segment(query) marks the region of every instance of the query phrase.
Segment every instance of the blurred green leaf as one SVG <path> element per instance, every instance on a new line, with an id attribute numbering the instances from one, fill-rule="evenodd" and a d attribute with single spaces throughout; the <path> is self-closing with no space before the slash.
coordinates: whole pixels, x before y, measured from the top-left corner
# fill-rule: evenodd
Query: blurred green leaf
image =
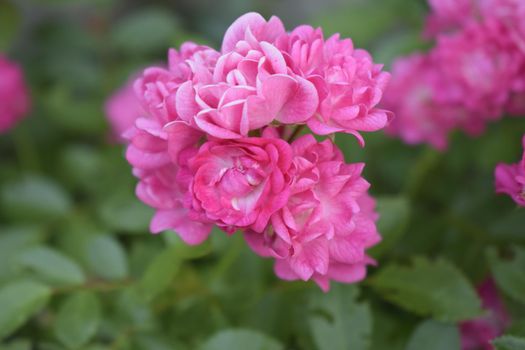
<path id="1" fill-rule="evenodd" d="M 178 255 L 178 252 L 175 246 L 172 246 L 167 248 L 161 253 L 151 262 L 139 283 L 138 287 L 140 293 L 144 298 L 148 302 L 154 299 L 159 294 L 169 287 L 180 268 L 181 264 L 181 259 Z"/>
<path id="2" fill-rule="evenodd" d="M 169 46 L 172 38 L 177 31 L 178 26 L 176 18 L 166 10 L 152 8 L 133 13 L 122 19 L 116 24 L 111 35 L 111 40 L 116 47 L 129 53 L 138 53 L 142 54 L 162 50 Z"/>
<path id="3" fill-rule="evenodd" d="M 22 325 L 32 316 L 45 306 L 50 298 L 51 292 L 50 288 L 42 284 L 31 281 L 18 281 L 6 285 L 0 289 L 0 340 L 14 331 Z"/>
<path id="4" fill-rule="evenodd" d="M 516 247 L 512 249 L 513 256 L 514 255 L 512 259 L 501 259 L 494 248 L 489 249 L 487 253 L 488 259 L 492 273 L 499 287 L 507 294 L 517 301 L 525 304 L 525 249 Z"/>
<path id="5" fill-rule="evenodd" d="M 492 344 L 496 347 L 496 350 L 525 350 L 525 338 L 517 337 L 509 335 L 506 335 L 493 340 Z"/>
<path id="6" fill-rule="evenodd" d="M 10 45 L 11 45 L 20 23 L 21 18 L 14 4 L 8 1 L 0 2 L 0 52 L 6 52 Z"/>
<path id="7" fill-rule="evenodd" d="M 378 230 L 382 237 L 382 242 L 370 250 L 370 252 L 374 257 L 378 257 L 382 254 L 390 249 L 401 237 L 407 228 L 410 216 L 410 206 L 408 200 L 402 197 L 379 197 L 377 200 L 377 210 L 379 213 L 379 220 L 377 224 Z"/>
<path id="8" fill-rule="evenodd" d="M 231 350 L 244 350 L 248 349 L 253 350 L 283 350 L 284 348 L 279 342 L 264 334 L 253 330 L 241 329 L 227 329 L 229 330 L 224 330 L 217 333 L 207 340 L 200 348 L 200 350 L 222 350 L 226 349 Z"/>
<path id="9" fill-rule="evenodd" d="M 50 179 L 34 175 L 26 175 L 17 180 L 3 184 L 0 190 L 0 204 L 5 214 L 14 219 L 29 221 L 49 221 L 64 216 L 71 210 L 72 204 L 71 200 L 67 193 L 56 183 Z"/>
<path id="10" fill-rule="evenodd" d="M 92 181 L 100 173 L 101 163 L 101 158 L 98 152 L 94 149 L 86 145 L 72 145 L 64 150 L 61 156 L 61 175 L 70 183 L 76 186 L 80 186 L 83 188 L 92 189 L 98 185 L 98 181 Z"/>
<path id="11" fill-rule="evenodd" d="M 406 350 L 460 350 L 460 340 L 459 331 L 457 325 L 449 325 L 430 320 L 428 320 L 421 323 L 415 330 L 412 335 L 412 336 L 407 345 Z"/>
<path id="12" fill-rule="evenodd" d="M 16 340 L 7 344 L 0 344 L 0 350 L 30 350 L 32 349 L 31 345 L 31 341 L 21 339 L 23 340 Z"/>
<path id="13" fill-rule="evenodd" d="M 423 316 L 431 316 L 438 321 L 449 322 L 456 322 L 477 317 L 482 313 L 480 301 L 474 289 L 469 282 L 457 268 L 448 261 L 441 259 L 434 261 L 430 261 L 425 258 L 415 258 L 410 266 L 391 264 L 385 267 L 369 280 L 372 287 L 386 299 L 403 308 Z"/>
<path id="14" fill-rule="evenodd" d="M 54 324 L 54 330 L 57 338 L 67 347 L 71 349 L 77 349 L 85 344 L 96 334 L 100 318 L 100 303 L 97 297 L 94 293 L 85 291 L 80 291 L 68 297 L 61 305 L 58 312 L 57 318 Z"/>
<path id="15" fill-rule="evenodd" d="M 17 256 L 16 261 L 19 266 L 33 270 L 41 277 L 53 283 L 65 285 L 75 285 L 85 283 L 85 276 L 78 264 L 57 250 L 43 246 L 37 246 L 23 251 Z"/>
<path id="16" fill-rule="evenodd" d="M 365 350 L 369 348 L 371 342 L 370 338 L 372 330 L 372 317 L 369 306 L 365 303 L 359 303 L 356 301 L 358 294 L 358 290 L 356 286 L 342 285 L 334 285 L 329 293 L 324 294 L 320 290 L 313 293 L 310 300 L 311 315 L 309 319 L 310 329 L 313 334 L 315 342 L 320 350 L 344 350 L 348 349 L 357 350 Z"/>
<path id="17" fill-rule="evenodd" d="M 43 104 L 46 109 L 46 116 L 55 124 L 65 131 L 76 134 L 87 135 L 92 135 L 94 134 L 101 135 L 107 126 L 101 106 L 102 101 L 93 98 L 93 94 L 88 96 L 75 94 L 73 90 L 65 85 L 59 85 L 49 89 L 43 97 Z"/>
<path id="18" fill-rule="evenodd" d="M 86 261 L 92 272 L 103 278 L 111 280 L 124 279 L 128 274 L 128 269 L 126 256 L 126 252 L 118 241 L 111 236 L 103 235 L 97 235 L 89 239 L 86 244 Z"/>
<path id="19" fill-rule="evenodd" d="M 138 200 L 136 197 L 124 195 L 119 195 L 111 197 L 100 206 L 100 215 L 107 227 L 113 230 L 136 233 L 141 233 L 148 232 L 149 223 L 153 214 L 153 210 Z"/>
<path id="20" fill-rule="evenodd" d="M 42 241 L 43 235 L 41 231 L 38 227 L 24 226 L 16 226 L 14 227 L 4 227 L 0 228 L 0 282 L 4 279 L 11 277 L 15 272 L 15 267 L 12 263 L 13 258 L 22 250 L 35 245 Z"/>

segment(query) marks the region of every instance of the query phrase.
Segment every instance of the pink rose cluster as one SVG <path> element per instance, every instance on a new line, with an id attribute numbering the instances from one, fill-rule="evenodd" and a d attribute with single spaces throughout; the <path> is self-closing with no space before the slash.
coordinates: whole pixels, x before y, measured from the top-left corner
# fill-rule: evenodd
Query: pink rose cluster
<path id="1" fill-rule="evenodd" d="M 521 0 L 429 0 L 432 11 L 426 22 L 426 36 L 437 40 L 435 45 L 427 54 L 417 53 L 397 60 L 393 66 L 392 80 L 384 97 L 384 106 L 396 112 L 396 119 L 389 125 L 388 132 L 399 137 L 409 144 L 428 143 L 440 150 L 446 149 L 448 133 L 460 129 L 473 136 L 481 134 L 487 123 L 501 118 L 506 114 L 520 116 L 525 115 L 525 21 L 525 2 Z"/>
<path id="2" fill-rule="evenodd" d="M 10 129 L 22 118 L 29 112 L 30 104 L 28 90 L 26 86 L 21 68 L 15 63 L 7 59 L 5 56 L 0 53 L 0 133 L 4 133 Z"/>
<path id="3" fill-rule="evenodd" d="M 521 161 L 515 164 L 507 164 L 501 163 L 496 166 L 495 171 L 495 182 L 496 192 L 509 195 L 519 206 L 525 207 L 525 135 L 523 135 L 522 142 L 524 151 Z"/>
<path id="4" fill-rule="evenodd" d="M 184 43 L 179 50 L 169 49 L 167 68 L 148 67 L 132 86 L 143 111 L 124 135 L 128 142 L 127 157 L 139 182 L 136 192 L 141 200 L 157 210 L 150 224 L 153 233 L 174 229 L 187 244 L 199 244 L 207 238 L 214 224 L 229 234 L 241 231 L 252 249 L 261 256 L 274 258 L 276 275 L 287 280 L 314 280 L 326 291 L 330 281 L 352 282 L 364 279 L 367 265 L 374 263 L 365 251 L 380 240 L 375 223 L 377 219 L 374 200 L 368 194 L 369 183 L 362 177 L 363 164 L 346 164 L 341 152 L 329 137 L 319 142 L 310 134 L 296 138 L 305 125 L 318 135 L 331 135 L 337 132 L 352 134 L 363 144 L 361 133 L 379 130 L 387 125 L 392 114 L 377 107 L 389 77 L 366 51 L 354 48 L 352 42 L 337 35 L 325 39 L 321 30 L 303 25 L 287 33 L 279 18 L 273 17 L 267 20 L 255 13 L 248 13 L 235 21 L 226 32 L 220 51 L 192 43 Z"/>
<path id="5" fill-rule="evenodd" d="M 488 278 L 483 283 L 478 286 L 477 291 L 481 299 L 483 309 L 487 312 L 484 316 L 477 319 L 470 320 L 463 322 L 459 325 L 461 344 L 461 350 L 494 350 L 491 341 L 503 334 L 510 322 L 510 317 L 506 308 L 499 294 L 495 283 L 492 278 Z"/>

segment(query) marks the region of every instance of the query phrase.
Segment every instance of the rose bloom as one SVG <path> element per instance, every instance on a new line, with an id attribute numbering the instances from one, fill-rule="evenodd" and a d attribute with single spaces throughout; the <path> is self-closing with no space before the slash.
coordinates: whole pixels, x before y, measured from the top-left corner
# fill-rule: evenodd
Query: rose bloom
<path id="1" fill-rule="evenodd" d="M 304 122 L 314 114 L 318 104 L 318 98 L 314 84 L 291 71 L 283 55 L 272 43 L 279 37 L 286 36 L 283 24 L 276 16 L 267 21 L 257 13 L 248 13 L 235 21 L 227 30 L 224 37 L 220 56 L 211 74 L 202 74 L 198 80 L 188 81 L 181 87 L 176 96 L 177 110 L 182 118 L 212 136 L 223 139 L 233 139 L 247 136 L 249 131 L 262 128 L 275 121 L 286 124 L 292 124 Z"/>
<path id="2" fill-rule="evenodd" d="M 439 101 L 438 96 L 442 91 L 447 89 L 447 82 L 443 78 L 438 66 L 431 56 L 418 53 L 396 60 L 393 65 L 392 78 L 383 101 L 383 106 L 393 111 L 396 116 L 387 128 L 387 134 L 396 135 L 409 144 L 429 143 L 437 149 L 444 150 L 448 143 L 448 134 L 459 125 L 460 121 L 466 118 L 467 112 L 459 106 Z"/>
<path id="3" fill-rule="evenodd" d="M 17 64 L 7 59 L 4 55 L 0 53 L 0 133 L 4 133 L 10 129 L 22 118 L 29 112 L 30 106 L 30 102 L 27 88 L 24 79 L 22 70 Z"/>
<path id="4" fill-rule="evenodd" d="M 289 144 L 285 141 L 274 136 L 272 130 L 268 129 L 263 133 L 263 137 L 252 137 L 233 140 L 212 140 L 205 143 L 201 146 L 194 157 L 189 162 L 189 168 L 192 178 L 190 191 L 194 214 L 189 217 L 195 220 L 213 222 L 226 231 L 233 232 L 237 229 L 248 228 L 261 233 L 266 227 L 271 216 L 287 203 L 289 195 L 289 185 L 290 181 L 288 173 L 291 165 L 292 151 Z"/>
<path id="5" fill-rule="evenodd" d="M 427 0 L 432 11 L 426 19 L 424 35 L 427 37 L 433 37 L 440 33 L 453 31 L 457 30 L 470 21 L 474 20 L 476 7 L 475 3 L 480 0 Z"/>
<path id="6" fill-rule="evenodd" d="M 325 41 L 321 30 L 302 25 L 290 33 L 286 33 L 281 21 L 276 16 L 267 21 L 257 13 L 249 13 L 236 20 L 225 34 L 220 57 L 212 74 L 197 82 L 186 82 L 177 93 L 177 105 L 182 109 L 179 113 L 186 121 L 193 122 L 202 130 L 215 137 L 232 139 L 246 136 L 249 131 L 263 127 L 275 121 L 284 124 L 296 124 L 307 123 L 313 132 L 323 135 L 341 131 L 356 135 L 362 143 L 359 131 L 373 131 L 383 128 L 391 115 L 386 111 L 376 108 L 389 77 L 388 73 L 382 72 L 382 66 L 373 63 L 370 55 L 365 50 L 355 50 L 350 39 L 342 40 L 336 35 Z"/>
<path id="7" fill-rule="evenodd" d="M 459 326 L 461 341 L 461 350 L 493 350 L 494 348 L 491 343 L 492 340 L 502 335 L 505 329 L 509 324 L 510 318 L 506 309 L 500 297 L 496 286 L 493 280 L 489 278 L 485 281 L 477 288 L 478 294 L 482 301 L 482 306 L 488 314 L 480 318 L 463 322 Z"/>
<path id="8" fill-rule="evenodd" d="M 325 40 L 321 28 L 316 29 L 310 26 L 303 25 L 296 28 L 287 36 L 278 38 L 277 46 L 283 53 L 292 70 L 314 84 L 319 98 L 319 105 L 314 116 L 308 119 L 308 125 L 313 132 L 321 135 L 325 135 L 337 132 L 343 132 L 355 135 L 361 144 L 365 143 L 359 131 L 376 131 L 385 127 L 393 115 L 390 112 L 377 107 L 389 80 L 390 75 L 382 70 L 383 66 L 379 64 L 375 64 L 367 51 L 360 49 L 355 49 L 350 39 L 342 39 L 336 34 Z"/>
<path id="9" fill-rule="evenodd" d="M 329 140 L 318 143 L 312 135 L 306 135 L 293 142 L 292 147 L 294 154 L 291 173 L 293 177 L 290 197 L 285 206 L 271 216 L 271 224 L 262 234 L 251 230 L 245 231 L 245 238 L 252 249 L 261 256 L 276 258 L 275 271 L 280 278 L 287 280 L 301 279 L 305 280 L 313 279 L 323 290 L 328 291 L 331 280 L 348 283 L 359 281 L 366 276 L 366 266 L 375 262 L 365 254 L 365 250 L 381 240 L 375 225 L 378 216 L 374 209 L 375 203 L 367 193 L 369 185 L 361 176 L 364 164 L 345 164 L 341 151 Z"/>
<path id="10" fill-rule="evenodd" d="M 467 26 L 459 33 L 449 36 L 439 36 L 437 45 L 433 50 L 431 54 L 435 56 L 434 60 L 440 64 L 442 74 L 448 82 L 449 88 L 441 93 L 442 98 L 453 103 L 462 104 L 471 113 L 472 118 L 467 120 L 463 127 L 476 133 L 470 125 L 471 119 L 491 120 L 498 119 L 502 117 L 505 106 L 508 102 L 512 84 L 521 67 L 522 58 L 523 54 L 518 51 L 512 41 L 509 40 L 507 31 L 499 22 L 487 21 L 483 23 L 473 23 Z"/>
<path id="11" fill-rule="evenodd" d="M 496 166 L 495 171 L 495 183 L 496 193 L 507 194 L 520 206 L 525 206 L 525 134 L 522 140 L 524 151 L 522 159 L 518 164 L 507 164 L 501 163 Z"/>
<path id="12" fill-rule="evenodd" d="M 119 89 L 106 101 L 105 108 L 105 113 L 111 127 L 113 136 L 120 142 L 125 142 L 124 133 L 134 126 L 136 120 L 140 117 L 144 116 L 145 113 L 136 95 L 133 85 L 135 79 L 133 78 L 126 82 L 124 86 Z"/>
<path id="13" fill-rule="evenodd" d="M 177 113 L 175 103 L 175 93 L 182 83 L 190 79 L 198 79 L 190 66 L 190 59 L 194 65 L 200 64 L 200 71 L 196 74 L 202 74 L 206 67 L 214 64 L 215 51 L 207 47 L 185 42 L 179 51 L 171 49 L 168 54 L 168 68 L 147 68 L 134 84 L 135 93 L 144 113 L 124 135 L 128 142 L 126 158 L 133 167 L 133 174 L 140 179 L 136 191 L 138 197 L 156 210 L 155 215 L 150 224 L 151 231 L 155 233 L 170 229 L 176 231 L 187 244 L 197 244 L 206 239 L 211 229 L 211 224 L 188 220 L 189 209 L 184 200 L 188 190 L 189 182 L 179 178 L 178 173 L 185 160 L 178 156 L 192 151 L 196 147 L 204 134 L 182 120 Z M 169 134 L 176 135 L 176 142 L 169 143 Z"/>

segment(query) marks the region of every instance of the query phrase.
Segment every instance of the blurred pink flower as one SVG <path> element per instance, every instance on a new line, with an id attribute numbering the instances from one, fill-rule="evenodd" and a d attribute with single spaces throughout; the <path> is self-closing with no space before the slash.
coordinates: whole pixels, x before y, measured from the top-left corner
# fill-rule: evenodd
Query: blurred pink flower
<path id="1" fill-rule="evenodd" d="M 348 283 L 359 281 L 366 276 L 366 265 L 375 263 L 366 255 L 365 250 L 381 240 L 375 225 L 378 215 L 374 210 L 375 202 L 367 193 L 369 185 L 360 175 L 365 164 L 345 164 L 341 151 L 329 140 L 318 143 L 312 135 L 306 135 L 292 143 L 294 155 L 291 173 L 293 177 L 290 197 L 286 205 L 272 216 L 270 227 L 262 234 L 249 230 L 245 232 L 246 239 L 252 249 L 261 256 L 276 258 L 275 271 L 280 278 L 287 280 L 301 279 L 306 280 L 312 279 L 326 292 L 329 288 L 330 280 Z"/>
<path id="2" fill-rule="evenodd" d="M 417 53 L 397 60 L 393 63 L 392 79 L 385 94 L 383 105 L 394 112 L 396 116 L 386 129 L 388 134 L 397 135 L 407 143 L 415 144 L 428 142 L 436 148 L 442 150 L 446 149 L 448 134 L 458 125 L 460 120 L 465 118 L 466 112 L 460 107 L 438 102 L 438 94 L 447 88 L 446 82 L 431 56 Z"/>
<path id="3" fill-rule="evenodd" d="M 448 135 L 457 128 L 473 136 L 480 135 L 490 121 L 499 120 L 507 113 L 518 115 L 525 113 L 525 51 L 521 50 L 515 35 L 512 34 L 517 27 L 518 23 L 505 20 L 503 8 L 505 0 L 431 1 L 431 5 L 434 11 L 429 20 L 430 25 L 438 20 L 455 24 L 453 32 L 437 31 L 436 37 L 437 43 L 427 54 L 415 54 L 397 60 L 394 64 L 392 81 L 384 96 L 384 106 L 396 113 L 396 118 L 389 126 L 388 133 L 399 136 L 406 142 L 412 144 L 426 142 L 441 150 L 446 148 Z"/>
<path id="4" fill-rule="evenodd" d="M 478 0 L 427 0 L 431 8 L 431 12 L 426 20 L 424 33 L 426 37 L 432 37 L 440 33 L 453 31 L 459 29 L 466 23 L 473 20 L 477 9 L 475 5 Z"/>
<path id="5" fill-rule="evenodd" d="M 447 89 L 441 90 L 441 98 L 449 103 L 462 105 L 469 113 L 469 118 L 463 121 L 463 127 L 468 131 L 475 134 L 481 132 L 478 125 L 483 125 L 483 121 L 498 119 L 503 116 L 504 109 L 509 99 L 512 85 L 518 73 L 524 60 L 523 55 L 508 38 L 508 31 L 499 22 L 487 21 L 483 23 L 472 23 L 465 26 L 462 31 L 452 35 L 442 35 L 438 37 L 437 45 L 430 54 L 434 56 L 434 61 L 438 63 L 442 74 L 447 82 Z"/>
<path id="6" fill-rule="evenodd" d="M 496 193 L 501 193 L 509 195 L 518 205 L 525 206 L 525 134 L 522 140 L 524 151 L 522 159 L 518 164 L 507 164 L 501 163 L 496 166 L 495 171 L 495 183 Z"/>
<path id="7" fill-rule="evenodd" d="M 313 83 L 319 97 L 319 105 L 315 114 L 308 121 L 308 125 L 313 132 L 322 135 L 338 132 L 343 132 L 355 135 L 361 144 L 365 143 L 359 131 L 376 131 L 385 127 L 392 116 L 391 112 L 377 108 L 390 77 L 388 73 L 382 71 L 382 65 L 374 64 L 370 55 L 366 50 L 354 49 L 351 39 L 340 39 L 338 33 L 325 40 L 321 28 L 316 29 L 310 26 L 303 25 L 296 28 L 287 36 L 280 37 L 277 42 L 277 46 L 282 52 L 292 71 Z"/>
<path id="8" fill-rule="evenodd" d="M 509 324 L 510 318 L 506 309 L 500 297 L 495 282 L 490 278 L 482 283 L 477 289 L 479 295 L 482 301 L 482 306 L 488 314 L 480 318 L 463 322 L 460 324 L 461 346 L 461 350 L 493 350 L 494 348 L 491 344 L 492 340 L 502 335 L 505 329 Z"/>
<path id="9" fill-rule="evenodd" d="M 30 101 L 27 88 L 24 79 L 22 69 L 15 63 L 9 60 L 0 52 L 0 133 L 4 133 L 10 129 L 22 118 L 29 112 L 30 106 Z"/>
<path id="10" fill-rule="evenodd" d="M 120 142 L 125 142 L 124 133 L 134 126 L 136 120 L 140 117 L 144 116 L 145 113 L 135 93 L 133 86 L 135 77 L 127 82 L 124 86 L 117 90 L 114 94 L 110 96 L 105 105 L 105 113 L 111 127 L 113 136 Z"/>
<path id="11" fill-rule="evenodd" d="M 211 140 L 202 145 L 195 156 L 189 163 L 192 179 L 191 183 L 192 205 L 196 215 L 189 217 L 201 221 L 213 222 L 226 231 L 233 232 L 237 229 L 250 228 L 256 232 L 262 232 L 266 227 L 271 216 L 287 203 L 289 195 L 289 185 L 290 179 L 288 174 L 291 163 L 292 152 L 289 144 L 283 140 L 272 136 L 271 130 L 267 130 L 262 137 L 253 137 L 234 140 Z"/>

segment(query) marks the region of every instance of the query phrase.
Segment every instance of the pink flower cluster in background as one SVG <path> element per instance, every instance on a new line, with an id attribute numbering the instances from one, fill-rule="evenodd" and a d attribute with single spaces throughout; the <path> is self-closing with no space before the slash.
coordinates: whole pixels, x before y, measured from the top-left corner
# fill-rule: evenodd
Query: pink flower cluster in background
<path id="1" fill-rule="evenodd" d="M 495 170 L 495 182 L 496 192 L 509 195 L 519 206 L 525 207 L 525 136 L 524 134 L 522 141 L 524 151 L 521 161 L 515 164 L 506 164 L 502 163 L 498 164 Z"/>
<path id="2" fill-rule="evenodd" d="M 506 114 L 520 116 L 525 115 L 525 23 L 525 3 L 521 0 L 429 0 L 433 12 L 428 16 L 425 35 L 436 40 L 436 45 L 426 54 L 416 54 L 398 59 L 393 65 L 392 80 L 385 95 L 384 106 L 396 112 L 396 119 L 389 125 L 388 132 L 401 138 L 409 144 L 428 143 L 440 150 L 447 148 L 447 137 L 451 131 L 459 129 L 471 135 L 478 135 L 482 133 L 487 123 L 501 118 Z"/>
<path id="3" fill-rule="evenodd" d="M 477 319 L 462 322 L 459 326 L 461 341 L 461 350 L 493 350 L 494 348 L 490 342 L 503 334 L 510 322 L 510 317 L 503 303 L 499 294 L 495 283 L 493 279 L 489 278 L 479 285 L 477 290 L 482 302 L 482 306 L 486 313 L 486 315 Z"/>
<path id="4" fill-rule="evenodd" d="M 30 102 L 27 88 L 24 79 L 22 70 L 17 64 L 7 59 L 4 55 L 0 53 L 0 133 L 3 133 L 10 129 L 22 118 L 29 112 L 30 106 Z"/>
<path id="5" fill-rule="evenodd" d="M 367 265 L 374 263 L 365 250 L 381 240 L 375 224 L 378 217 L 374 201 L 368 194 L 369 183 L 362 177 L 363 164 L 346 164 L 341 152 L 329 138 L 319 142 L 311 134 L 297 137 L 306 125 L 317 135 L 328 135 L 338 132 L 352 134 L 364 145 L 361 133 L 385 128 L 392 114 L 377 107 L 389 78 L 366 51 L 354 48 L 350 39 L 341 39 L 337 34 L 325 40 L 321 30 L 302 25 L 288 33 L 278 17 L 267 20 L 255 13 L 248 13 L 235 21 L 226 32 L 220 51 L 192 43 L 184 43 L 179 50 L 169 50 L 167 68 L 148 67 L 133 85 L 142 110 L 137 114 L 126 108 L 133 103 L 109 103 L 108 108 L 118 121 L 113 122 L 118 133 L 137 115 L 141 115 L 123 135 L 128 141 L 127 158 L 139 180 L 136 193 L 141 200 L 157 210 L 150 225 L 153 233 L 174 229 L 187 244 L 198 244 L 207 239 L 213 224 L 230 234 L 240 230 L 253 250 L 261 256 L 274 258 L 276 275 L 287 280 L 315 280 L 323 290 L 329 290 L 329 281 L 352 282 L 365 278 Z"/>

